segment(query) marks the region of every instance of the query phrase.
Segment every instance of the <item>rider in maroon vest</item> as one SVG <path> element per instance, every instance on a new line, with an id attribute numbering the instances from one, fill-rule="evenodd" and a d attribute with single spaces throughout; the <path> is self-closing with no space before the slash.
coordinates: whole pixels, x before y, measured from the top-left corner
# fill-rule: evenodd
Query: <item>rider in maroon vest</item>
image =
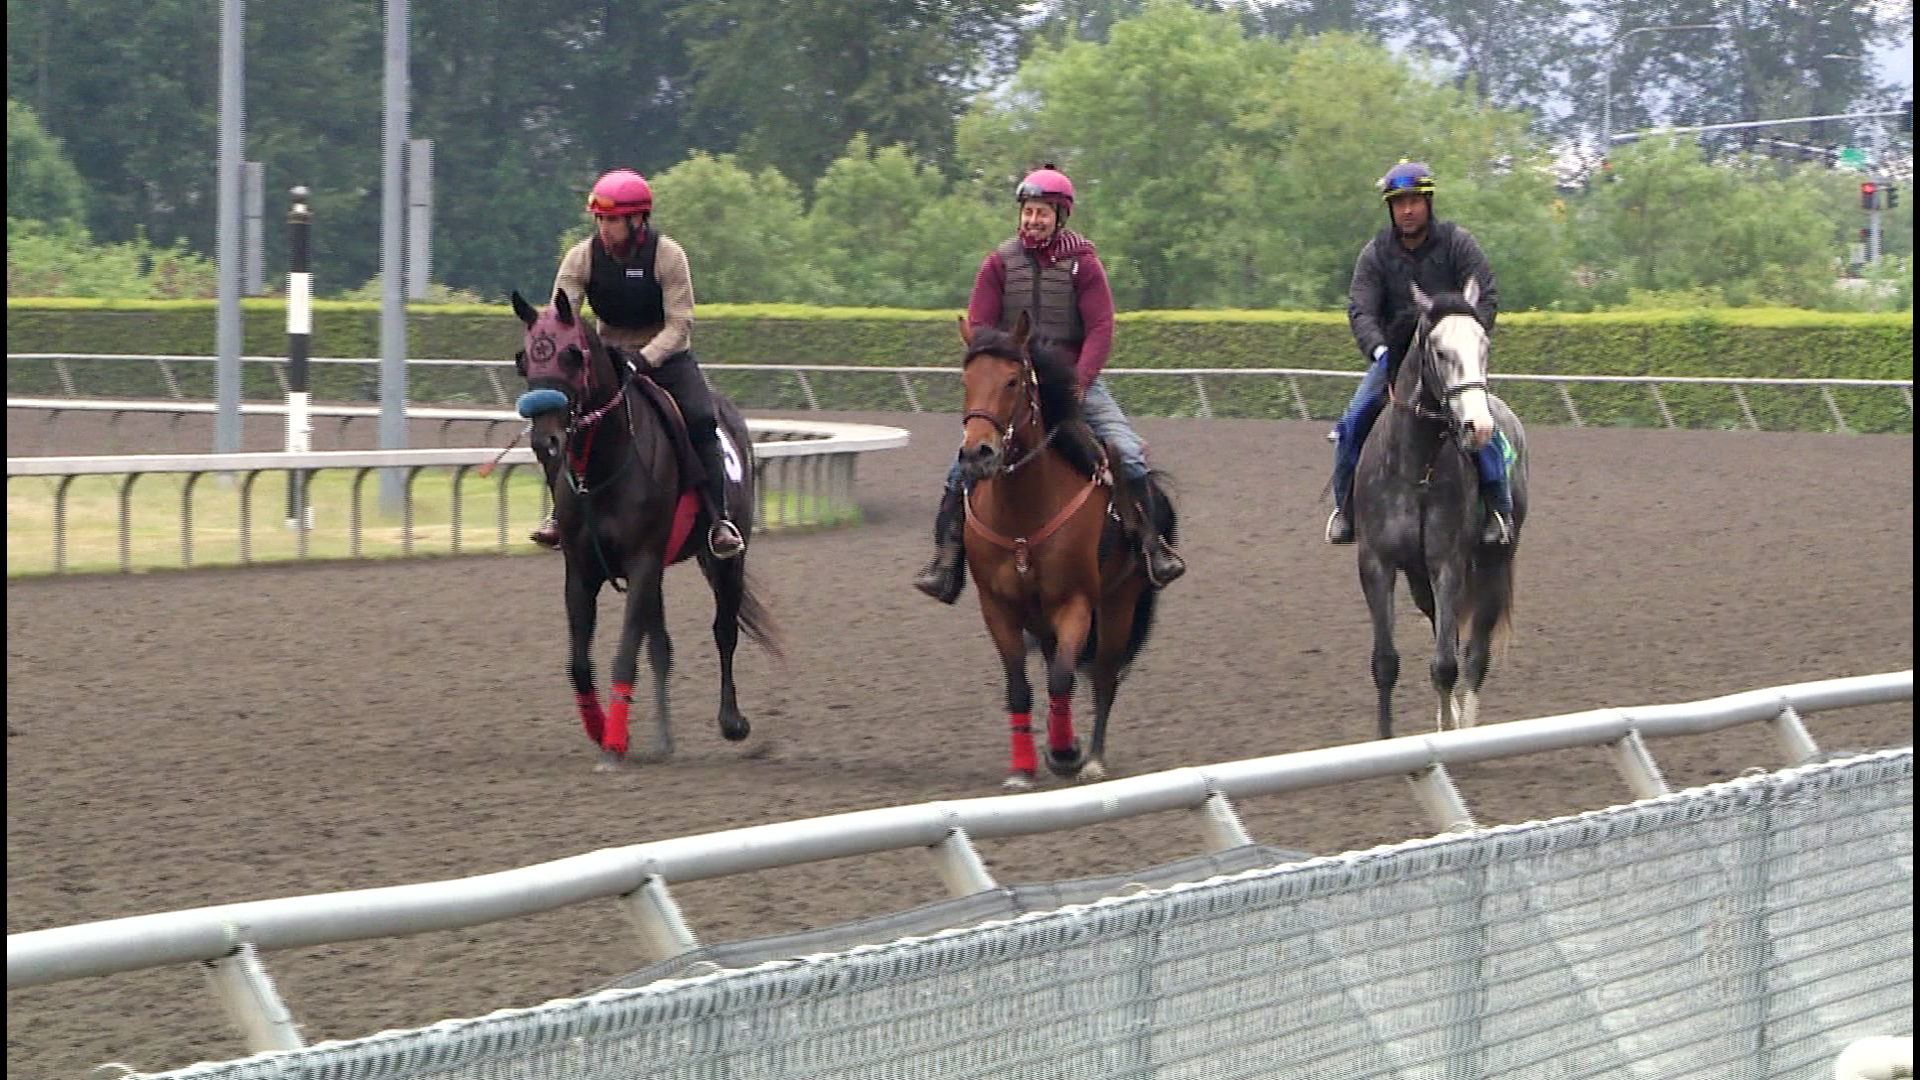
<path id="1" fill-rule="evenodd" d="M 1095 435 L 1118 452 L 1113 468 L 1153 533 L 1143 540 L 1149 578 L 1157 586 L 1166 586 L 1185 572 L 1185 565 L 1166 532 L 1164 516 L 1155 512 L 1157 494 L 1143 445 L 1100 377 L 1112 344 L 1114 306 L 1104 268 L 1089 240 L 1063 227 L 1074 206 L 1072 181 L 1050 164 L 1028 175 L 1015 190 L 1020 209 L 1019 232 L 986 256 L 976 278 L 967 315 L 968 323 L 1010 329 L 1024 310 L 1039 336 L 1075 359 L 1084 418 Z M 950 468 L 935 527 L 936 554 L 915 580 L 915 588 L 943 602 L 954 603 L 962 583 L 963 535 L 962 486 L 958 461 Z"/>
<path id="2" fill-rule="evenodd" d="M 714 404 L 707 384 L 689 348 L 695 298 L 685 252 L 678 243 L 650 227 L 652 193 L 646 179 L 629 169 L 608 171 L 595 184 L 586 207 L 596 220 L 596 234 L 574 246 L 562 258 L 553 291 L 565 291 L 578 311 L 583 295 L 591 305 L 604 343 L 666 390 L 678 404 L 705 475 L 705 494 L 714 523 L 707 538 L 711 552 L 719 559 L 735 558 L 745 550 L 744 538 L 727 513 L 725 479 Z M 531 537 L 537 544 L 558 547 L 559 533 L 551 517 Z"/>

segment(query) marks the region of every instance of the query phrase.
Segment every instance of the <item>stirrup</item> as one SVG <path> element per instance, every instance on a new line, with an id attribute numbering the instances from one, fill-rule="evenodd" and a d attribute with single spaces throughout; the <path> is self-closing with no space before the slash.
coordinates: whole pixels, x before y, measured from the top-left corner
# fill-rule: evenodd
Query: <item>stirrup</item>
<path id="1" fill-rule="evenodd" d="M 1183 575 L 1187 568 L 1181 556 L 1163 537 L 1155 536 L 1149 541 L 1144 567 L 1148 580 L 1156 589 L 1164 588 Z M 1155 572 L 1156 555 L 1160 556 L 1162 565 L 1160 573 Z"/>
<path id="2" fill-rule="evenodd" d="M 537 545 L 553 550 L 558 550 L 561 545 L 556 520 L 550 516 L 529 534 L 529 539 Z"/>
<path id="3" fill-rule="evenodd" d="M 1490 511 L 1482 533 L 1482 543 L 1498 546 L 1506 546 L 1512 543 L 1514 536 L 1513 526 L 1507 516 L 1498 511 Z"/>
<path id="4" fill-rule="evenodd" d="M 951 605 L 956 602 L 963 583 L 963 568 L 964 550 L 954 551 L 950 558 L 944 548 L 916 575 L 913 584 L 917 590 L 942 603 Z"/>
<path id="5" fill-rule="evenodd" d="M 1336 508 L 1329 516 L 1324 535 L 1325 542 L 1332 545 L 1348 545 L 1355 542 L 1355 534 L 1351 523 L 1340 509 Z"/>
<path id="6" fill-rule="evenodd" d="M 738 529 L 730 520 L 722 519 L 710 526 L 708 537 L 709 549 L 716 559 L 727 560 L 738 557 L 744 552 L 746 544 Z"/>

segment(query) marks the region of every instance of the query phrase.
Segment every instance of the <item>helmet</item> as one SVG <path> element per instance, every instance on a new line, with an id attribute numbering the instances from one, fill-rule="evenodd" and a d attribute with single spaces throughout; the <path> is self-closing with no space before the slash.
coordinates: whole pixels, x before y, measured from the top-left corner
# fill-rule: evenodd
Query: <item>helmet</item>
<path id="1" fill-rule="evenodd" d="M 1404 194 L 1419 194 L 1431 197 L 1437 188 L 1430 168 L 1424 163 L 1402 159 L 1379 182 L 1383 201 L 1389 201 L 1396 196 Z"/>
<path id="2" fill-rule="evenodd" d="M 650 212 L 652 205 L 652 194 L 648 182 L 636 172 L 626 169 L 618 169 L 606 173 L 595 182 L 585 208 L 595 216 L 622 216 Z"/>
<path id="3" fill-rule="evenodd" d="M 1045 163 L 1043 167 L 1027 175 L 1016 188 L 1016 199 L 1021 202 L 1031 199 L 1039 199 L 1055 206 L 1062 221 L 1070 214 L 1074 201 L 1074 190 L 1070 179 L 1051 163 Z"/>

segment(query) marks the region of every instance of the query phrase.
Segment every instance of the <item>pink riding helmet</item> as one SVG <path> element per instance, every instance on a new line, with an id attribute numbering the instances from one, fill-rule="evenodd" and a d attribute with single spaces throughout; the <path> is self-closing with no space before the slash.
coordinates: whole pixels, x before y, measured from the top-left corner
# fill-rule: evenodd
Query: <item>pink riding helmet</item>
<path id="1" fill-rule="evenodd" d="M 1016 188 L 1016 199 L 1023 203 L 1030 199 L 1038 199 L 1055 206 L 1061 221 L 1065 220 L 1071 212 L 1074 202 L 1074 190 L 1071 180 L 1051 163 L 1045 163 L 1043 167 L 1027 175 Z"/>
<path id="2" fill-rule="evenodd" d="M 616 169 L 605 174 L 595 183 L 587 203 L 587 211 L 598 217 L 624 216 L 650 212 L 653 202 L 650 185 L 639 173 L 626 169 Z"/>

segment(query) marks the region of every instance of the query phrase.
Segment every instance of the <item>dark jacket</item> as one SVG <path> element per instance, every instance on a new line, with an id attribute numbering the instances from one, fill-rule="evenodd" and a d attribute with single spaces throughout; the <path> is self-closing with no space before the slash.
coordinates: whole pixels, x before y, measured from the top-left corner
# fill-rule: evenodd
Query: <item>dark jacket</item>
<path id="1" fill-rule="evenodd" d="M 1482 250 L 1467 229 L 1450 222 L 1434 220 L 1421 246 L 1410 251 L 1401 243 L 1392 226 L 1382 229 L 1359 254 L 1352 279 L 1349 303 L 1349 322 L 1361 354 L 1371 361 L 1376 347 L 1387 344 L 1386 333 L 1400 313 L 1413 304 L 1411 285 L 1416 282 L 1429 296 L 1447 292 L 1461 292 L 1470 278 L 1479 279 L 1481 294 L 1476 306 L 1481 323 L 1491 335 L 1499 305 L 1496 279 Z"/>

